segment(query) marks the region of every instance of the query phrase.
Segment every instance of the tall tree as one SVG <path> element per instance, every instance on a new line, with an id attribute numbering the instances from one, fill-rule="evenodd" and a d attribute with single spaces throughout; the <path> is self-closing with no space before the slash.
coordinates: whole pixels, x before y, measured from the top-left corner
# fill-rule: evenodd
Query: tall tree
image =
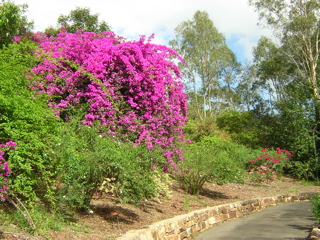
<path id="1" fill-rule="evenodd" d="M 106 31 L 110 31 L 110 26 L 104 21 L 99 22 L 99 15 L 97 14 L 91 14 L 89 8 L 83 8 L 77 7 L 76 9 L 71 11 L 68 15 L 60 15 L 58 19 L 58 24 L 60 27 L 62 26 L 66 27 L 66 31 L 71 33 L 75 33 L 78 30 L 83 30 L 87 32 L 93 32 L 98 33 Z"/>
<path id="2" fill-rule="evenodd" d="M 286 90 L 286 86 L 290 85 L 294 81 L 297 76 L 296 74 L 295 67 L 287 58 L 282 52 L 281 48 L 277 47 L 275 43 L 270 39 L 266 37 L 262 36 L 259 40 L 257 47 L 255 47 L 253 51 L 254 59 L 254 65 L 256 69 L 256 74 L 260 80 L 255 82 L 258 86 L 266 91 L 268 96 L 268 102 L 272 114 L 276 110 L 274 105 L 276 102 L 287 101 L 289 100 L 288 92 Z"/>
<path id="3" fill-rule="evenodd" d="M 320 23 L 320 2 L 316 0 L 250 0 L 250 4 L 254 6 L 259 14 L 260 18 L 265 25 L 273 30 L 274 34 L 273 42 L 265 39 L 260 39 L 259 45 L 256 49 L 256 59 L 259 66 L 260 74 L 260 78 L 266 80 L 276 91 L 278 110 L 284 120 L 284 116 L 290 116 L 291 121 L 286 117 L 288 125 L 292 124 L 299 125 L 298 129 L 304 129 L 307 133 L 310 129 L 314 132 L 309 135 L 314 135 L 315 144 L 313 148 L 314 149 L 316 160 L 320 149 L 320 93 L 318 69 L 319 59 Z M 283 123 L 279 129 L 285 131 Z M 282 134 L 289 134 L 288 130 L 287 132 Z M 308 120 L 309 124 L 304 123 Z M 292 116 L 298 116 L 293 119 Z M 309 107 L 311 102 L 312 108 Z M 295 138 L 299 137 L 297 134 Z"/>
<path id="4" fill-rule="evenodd" d="M 34 23 L 28 21 L 25 15 L 28 7 L 26 4 L 21 5 L 17 5 L 9 1 L 2 0 L 0 4 L 0 49 L 4 45 L 10 44 L 13 40 L 14 36 L 22 36 L 32 29 Z"/>
<path id="5" fill-rule="evenodd" d="M 233 86 L 235 79 L 234 74 L 239 70 L 239 65 L 233 52 L 227 46 L 224 36 L 218 31 L 213 22 L 209 17 L 208 13 L 203 11 L 197 11 L 194 15 L 192 20 L 182 22 L 175 30 L 175 39 L 170 41 L 171 47 L 177 51 L 185 60 L 185 64 L 181 64 L 180 68 L 186 82 L 188 92 L 191 93 L 193 102 L 196 107 L 202 106 L 202 111 L 198 110 L 198 116 L 202 118 L 207 116 L 207 111 L 212 116 L 215 111 L 219 111 L 224 104 L 233 104 L 233 95 L 234 91 Z"/>
<path id="6" fill-rule="evenodd" d="M 305 87 L 311 88 L 315 99 L 320 99 L 318 82 L 317 81 L 317 74 L 316 70 L 318 65 L 319 55 L 320 27 L 320 2 L 317 0 L 291 0 L 290 2 L 282 0 L 250 0 L 250 4 L 255 6 L 260 16 L 260 19 L 266 20 L 267 26 L 271 27 L 274 31 L 274 35 L 279 41 L 281 47 L 279 49 L 287 59 L 295 65 L 296 69 L 304 82 Z"/>
<path id="7" fill-rule="evenodd" d="M 240 111 L 250 111 L 256 108 L 257 104 L 258 105 L 261 98 L 261 94 L 259 86 L 258 87 L 256 83 L 257 81 L 257 76 L 256 72 L 257 72 L 256 66 L 250 63 L 247 63 L 242 66 L 241 72 L 239 76 L 239 80 L 236 89 L 235 88 L 236 96 L 237 106 Z"/>

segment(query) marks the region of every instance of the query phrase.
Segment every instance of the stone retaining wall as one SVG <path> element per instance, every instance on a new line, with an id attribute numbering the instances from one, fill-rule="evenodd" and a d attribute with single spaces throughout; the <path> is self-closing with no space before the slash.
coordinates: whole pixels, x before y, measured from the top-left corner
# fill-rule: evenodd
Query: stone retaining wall
<path id="1" fill-rule="evenodd" d="M 193 235 L 209 228 L 216 224 L 232 219 L 245 216 L 253 212 L 261 211 L 263 209 L 268 206 L 280 203 L 290 202 L 308 200 L 311 194 L 311 193 L 298 193 L 296 194 L 291 194 L 250 200 L 216 206 L 194 211 L 187 214 L 176 216 L 176 217 L 158 222 L 151 225 L 146 228 L 130 231 L 116 239 L 121 240 L 190 240 Z"/>

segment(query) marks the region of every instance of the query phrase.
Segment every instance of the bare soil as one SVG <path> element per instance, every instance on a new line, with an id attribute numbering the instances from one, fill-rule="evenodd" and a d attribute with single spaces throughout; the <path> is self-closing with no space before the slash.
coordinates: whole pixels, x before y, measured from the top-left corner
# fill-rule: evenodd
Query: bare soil
<path id="1" fill-rule="evenodd" d="M 199 196 L 192 196 L 185 193 L 177 184 L 173 183 L 170 190 L 172 195 L 170 199 L 161 199 L 161 201 L 146 201 L 137 206 L 129 204 L 122 204 L 116 203 L 115 198 L 109 195 L 97 195 L 92 201 L 91 206 L 92 212 L 84 214 L 78 216 L 75 223 L 66 227 L 60 231 L 52 231 L 40 234 L 30 235 L 22 231 L 18 231 L 16 226 L 7 227 L 4 230 L 0 223 L 0 239 L 35 239 L 39 240 L 46 239 L 62 240 L 77 239 L 86 240 L 115 239 L 130 230 L 143 228 L 153 223 L 192 211 L 210 206 L 214 206 L 222 204 L 235 202 L 262 197 L 275 196 L 292 193 L 311 192 L 320 192 L 320 187 L 307 185 L 295 180 L 283 177 L 282 179 L 267 183 L 255 184 L 247 182 L 243 184 L 231 183 L 220 186 L 206 183 Z"/>

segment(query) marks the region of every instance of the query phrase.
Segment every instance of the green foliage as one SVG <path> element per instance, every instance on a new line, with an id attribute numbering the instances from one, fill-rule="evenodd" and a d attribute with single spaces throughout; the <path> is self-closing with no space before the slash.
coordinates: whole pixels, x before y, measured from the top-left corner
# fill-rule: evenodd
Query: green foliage
<path id="1" fill-rule="evenodd" d="M 99 14 L 91 14 L 89 8 L 83 8 L 77 7 L 76 9 L 71 11 L 68 15 L 60 15 L 58 19 L 58 25 L 66 27 L 66 31 L 71 33 L 75 33 L 78 30 L 83 30 L 86 32 L 93 32 L 98 33 L 106 31 L 110 31 L 110 27 L 108 25 L 105 21 L 99 22 L 98 15 Z"/>
<path id="2" fill-rule="evenodd" d="M 186 137 L 194 142 L 198 142 L 200 141 L 202 137 L 207 136 L 213 135 L 217 130 L 216 122 L 214 118 L 209 118 L 209 117 L 202 120 L 191 120 L 189 119 L 186 123 L 185 128 L 184 126 L 183 131 Z"/>
<path id="3" fill-rule="evenodd" d="M 320 222 L 320 196 L 319 194 L 315 194 L 310 198 L 312 199 L 310 199 L 313 205 L 312 207 L 312 211 L 315 215 L 316 220 L 317 220 L 319 224 Z"/>
<path id="4" fill-rule="evenodd" d="M 54 181 L 55 167 L 56 160 L 50 156 L 51 150 L 48 144 L 55 135 L 59 124 L 56 120 L 56 118 L 46 107 L 46 102 L 40 99 L 28 89 L 28 81 L 25 69 L 30 69 L 36 61 L 32 53 L 36 46 L 35 44 L 29 41 L 23 41 L 18 44 L 11 44 L 0 51 L 0 77 L 1 81 L 0 92 L 0 137 L 1 141 L 11 140 L 16 142 L 20 146 L 9 157 L 9 164 L 13 172 L 10 178 L 10 191 L 14 192 L 30 200 L 52 193 L 51 188 L 51 182 Z"/>
<path id="5" fill-rule="evenodd" d="M 169 194 L 166 189 L 159 181 L 159 174 L 158 170 L 154 170 L 150 167 L 158 163 L 160 166 L 163 161 L 163 152 L 159 149 L 151 151 L 145 145 L 141 145 L 134 147 L 129 143 L 125 143 L 117 142 L 117 151 L 118 157 L 114 160 L 110 166 L 110 170 L 109 175 L 116 177 L 117 180 L 120 185 L 120 194 L 119 192 L 120 201 L 125 202 L 133 202 L 138 205 L 142 200 L 155 199 L 159 198 L 159 193 L 164 190 L 163 194 Z M 161 180 L 165 185 L 165 178 Z"/>
<path id="6" fill-rule="evenodd" d="M 13 37 L 16 36 L 22 36 L 26 33 L 32 28 L 33 24 L 32 22 L 28 22 L 26 16 L 23 14 L 25 14 L 27 9 L 27 5 L 26 4 L 22 5 L 17 5 L 9 1 L 8 2 L 3 0 L 2 0 L 0 4 L 0 30 L 1 28 L 0 37 L 0 48 L 5 45 L 7 45 L 12 42 L 13 42 Z"/>
<path id="7" fill-rule="evenodd" d="M 155 190 L 155 195 L 153 198 L 153 200 L 160 202 L 162 198 L 170 199 L 172 197 L 170 187 L 170 185 L 172 185 L 171 179 L 169 175 L 170 174 L 164 173 L 160 174 L 160 173 L 153 175 L 153 178 Z"/>
<path id="8" fill-rule="evenodd" d="M 249 111 L 244 112 L 240 112 L 235 110 L 227 110 L 218 115 L 217 120 L 217 125 L 219 128 L 229 132 L 231 134 L 231 138 L 236 142 L 247 146 L 253 148 L 259 148 L 259 132 L 258 125 L 253 113 Z"/>
<path id="9" fill-rule="evenodd" d="M 299 160 L 293 161 L 291 163 L 291 167 L 289 170 L 289 174 L 294 177 L 300 179 L 311 181 L 313 181 L 317 180 L 317 173 L 319 170 L 319 166 L 317 166 L 317 164 L 314 158 L 310 158 L 310 159 L 302 161 L 297 161 Z"/>
<path id="10" fill-rule="evenodd" d="M 318 167 L 315 160 L 319 157 L 320 142 L 319 133 L 320 133 L 319 82 L 319 41 L 320 17 L 319 12 L 320 4 L 318 0 L 294 0 L 290 1 L 274 0 L 250 0 L 249 4 L 254 6 L 264 24 L 274 32 L 274 36 L 273 40 L 262 37 L 259 41 L 258 45 L 254 52 L 255 60 L 254 60 L 258 78 L 255 84 L 261 87 L 260 89 L 268 92 L 268 98 L 265 102 L 269 107 L 268 115 L 270 113 L 269 121 L 263 121 L 262 130 L 266 133 L 261 137 L 269 146 L 273 144 L 295 152 L 296 156 L 293 160 L 293 169 L 291 172 L 294 176 L 306 178 L 312 178 L 317 175 Z M 309 172 L 303 173 L 304 169 Z"/>
<path id="11" fill-rule="evenodd" d="M 298 104 L 293 98 L 290 103 L 285 103 L 279 104 L 279 113 L 275 116 L 264 116 L 261 120 L 260 133 L 260 145 L 274 148 L 280 145 L 282 149 L 287 149 L 295 153 L 291 160 L 291 168 L 286 172 L 294 177 L 311 180 L 315 180 L 317 173 L 319 167 L 316 166 L 315 147 L 316 142 L 312 132 L 313 132 L 313 126 L 314 122 L 310 122 L 308 115 L 308 107 L 312 112 L 312 107 L 310 106 L 299 107 Z"/>
<path id="12" fill-rule="evenodd" d="M 46 231 L 51 230 L 58 231 L 68 224 L 66 220 L 64 215 L 56 212 L 49 212 L 45 206 L 38 204 L 34 207 L 29 209 L 30 216 L 33 220 L 35 227 L 35 229 L 30 228 L 30 226 L 26 220 L 17 209 L 12 206 L 8 204 L 3 204 L 0 209 L 1 219 L 2 220 L 0 226 L 6 229 L 10 232 L 10 227 L 13 225 L 19 226 L 20 229 L 23 229 L 32 233 L 35 231 L 39 233 L 44 235 Z"/>
<path id="13" fill-rule="evenodd" d="M 197 199 L 193 198 L 184 198 L 182 201 L 182 202 L 184 206 L 186 210 L 187 208 L 187 211 L 190 211 L 190 204 L 191 202 L 195 202 L 200 204 L 204 206 L 202 207 L 208 207 L 208 205 Z"/>
<path id="14" fill-rule="evenodd" d="M 132 147 L 132 143 L 123 142 L 116 138 L 99 133 L 102 129 L 97 126 L 91 126 L 83 125 L 76 117 L 73 120 L 66 124 L 60 134 L 61 137 L 56 144 L 54 151 L 60 163 L 58 176 L 61 180 L 60 186 L 58 186 L 58 205 L 57 207 L 65 211 L 69 209 L 88 209 L 91 200 L 93 196 L 99 189 L 103 191 L 102 184 L 112 190 L 112 193 L 119 197 L 123 201 L 133 201 L 138 203 L 143 199 L 149 199 L 155 196 L 157 188 L 155 188 L 154 170 L 151 169 L 151 164 L 155 162 L 157 153 L 149 151 L 145 146 Z"/>
<path id="15" fill-rule="evenodd" d="M 103 180 L 107 170 L 108 159 L 113 156 L 108 156 L 108 150 L 113 147 L 113 142 L 108 143 L 104 138 L 100 137 L 97 133 L 97 128 L 83 125 L 75 118 L 69 123 L 64 124 L 59 134 L 60 136 L 56 141 L 54 149 L 55 155 L 59 162 L 59 168 L 58 177 L 62 180 L 58 184 L 58 189 L 57 193 L 58 199 L 58 208 L 75 209 L 88 208 L 90 202 L 93 195 Z"/>
<path id="16" fill-rule="evenodd" d="M 184 162 L 179 165 L 179 171 L 175 176 L 183 188 L 189 193 L 194 195 L 198 195 L 202 188 L 205 182 L 214 182 L 218 184 L 224 184 L 230 182 L 243 182 L 245 174 L 245 165 L 256 153 L 253 151 L 235 143 L 217 137 L 213 137 L 203 137 L 201 141 L 197 143 L 188 146 Z"/>

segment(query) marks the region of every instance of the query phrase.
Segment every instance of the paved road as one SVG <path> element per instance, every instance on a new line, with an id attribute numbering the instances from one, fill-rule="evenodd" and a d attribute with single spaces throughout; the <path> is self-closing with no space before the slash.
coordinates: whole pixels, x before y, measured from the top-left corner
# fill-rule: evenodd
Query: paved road
<path id="1" fill-rule="evenodd" d="M 310 228 L 314 225 L 316 221 L 313 214 L 310 210 L 312 206 L 311 202 L 307 201 L 303 201 L 301 202 L 287 203 L 269 207 L 264 210 L 263 211 L 251 214 L 249 216 L 228 221 L 213 227 L 210 229 L 203 232 L 193 240 L 240 240 L 244 239 L 249 240 L 304 240 L 308 236 Z"/>

